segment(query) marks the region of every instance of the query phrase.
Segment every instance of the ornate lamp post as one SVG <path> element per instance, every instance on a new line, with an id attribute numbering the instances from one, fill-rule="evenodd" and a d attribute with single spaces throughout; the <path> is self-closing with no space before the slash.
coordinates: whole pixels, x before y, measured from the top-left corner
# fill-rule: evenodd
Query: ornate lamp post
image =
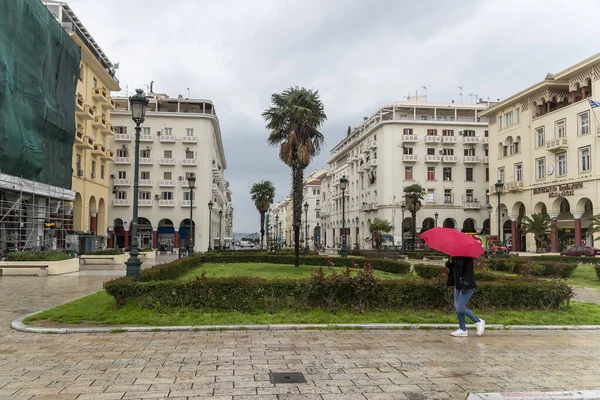
<path id="1" fill-rule="evenodd" d="M 140 280 L 141 261 L 138 257 L 139 253 L 138 248 L 138 201 L 139 179 L 139 153 L 141 124 L 144 123 L 147 106 L 149 102 L 141 89 L 136 89 L 136 94 L 129 98 L 132 118 L 136 125 L 135 130 L 135 144 L 134 167 L 134 183 L 133 204 L 132 237 L 130 256 L 126 263 L 126 275 L 135 277 L 136 281 Z"/>
<path id="2" fill-rule="evenodd" d="M 308 225 L 307 214 L 309 206 L 307 202 L 305 202 L 303 206 L 304 207 L 305 215 L 305 238 L 304 236 L 305 244 L 305 255 L 308 255 L 309 250 L 308 237 Z"/>
<path id="3" fill-rule="evenodd" d="M 400 208 L 401 208 L 402 220 L 401 224 L 401 228 L 402 244 L 403 250 L 407 250 L 406 249 L 404 238 L 404 222 L 406 207 L 407 206 L 403 203 Z"/>
<path id="4" fill-rule="evenodd" d="M 279 215 L 277 214 L 275 218 L 275 250 L 278 250 L 278 239 L 279 233 L 278 228 L 280 224 L 279 221 Z"/>
<path id="5" fill-rule="evenodd" d="M 488 229 L 488 233 L 491 237 L 491 215 L 493 210 L 493 206 L 490 204 L 487 205 L 488 216 L 488 220 L 489 224 Z M 486 241 L 488 249 L 491 248 L 491 243 L 492 242 Z"/>
<path id="6" fill-rule="evenodd" d="M 194 253 L 193 222 L 193 190 L 195 187 L 196 178 L 194 174 L 188 177 L 188 184 L 190 191 L 190 214 L 189 233 L 188 252 L 188 256 L 192 256 Z"/>
<path id="7" fill-rule="evenodd" d="M 342 238 L 342 242 L 341 257 L 347 257 L 347 252 L 348 252 L 346 239 L 345 218 L 345 191 L 347 187 L 348 183 L 348 179 L 344 176 L 341 177 L 339 181 L 340 188 L 342 192 L 342 233 L 343 231 Z"/>
<path id="8" fill-rule="evenodd" d="M 219 210 L 219 246 L 219 250 L 222 250 L 222 221 L 223 211 L 221 210 Z"/>
<path id="9" fill-rule="evenodd" d="M 208 202 L 209 216 L 209 238 L 208 251 L 212 251 L 212 214 L 213 204 L 212 200 Z"/>
<path id="10" fill-rule="evenodd" d="M 359 242 L 359 218 L 358 215 L 355 219 L 356 223 L 356 238 L 355 249 L 358 250 L 360 249 Z"/>
<path id="11" fill-rule="evenodd" d="M 495 185 L 496 195 L 497 193 L 498 205 L 497 209 L 498 231 L 498 241 L 502 243 L 501 232 L 501 208 L 500 210 L 501 199 L 500 199 L 503 189 L 504 185 L 502 181 L 498 180 L 498 181 Z"/>
<path id="12" fill-rule="evenodd" d="M 279 225 L 279 236 L 282 236 L 282 223 L 280 220 Z M 280 250 L 282 246 L 282 242 L 280 240 L 279 245 Z"/>
<path id="13" fill-rule="evenodd" d="M 437 212 L 436 211 L 434 215 L 435 221 L 435 227 L 439 226 L 438 225 L 438 221 L 439 213 Z"/>

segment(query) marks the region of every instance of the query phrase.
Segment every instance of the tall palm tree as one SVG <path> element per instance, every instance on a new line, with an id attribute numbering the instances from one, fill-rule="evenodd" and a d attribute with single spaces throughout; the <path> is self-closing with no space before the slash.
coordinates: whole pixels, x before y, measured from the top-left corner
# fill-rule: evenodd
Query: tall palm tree
<path id="1" fill-rule="evenodd" d="M 421 208 L 421 200 L 424 200 L 425 191 L 420 184 L 412 184 L 404 188 L 404 196 L 407 209 L 411 212 L 411 224 L 412 246 L 412 250 L 415 251 L 416 225 L 416 215 L 417 211 Z"/>
<path id="2" fill-rule="evenodd" d="M 521 224 L 521 231 L 526 234 L 529 233 L 535 234 L 534 235 L 537 250 L 543 248 L 547 235 L 551 233 L 551 220 L 550 216 L 546 213 L 533 213 L 530 217 L 526 216 L 522 219 Z"/>
<path id="3" fill-rule="evenodd" d="M 383 219 L 375 218 L 369 229 L 371 233 L 373 239 L 375 242 L 376 249 L 380 249 L 381 245 L 383 241 L 383 233 L 388 233 L 394 228 L 390 221 Z"/>
<path id="4" fill-rule="evenodd" d="M 304 170 L 309 164 L 314 156 L 319 153 L 324 141 L 324 136 L 319 130 L 323 123 L 327 118 L 318 91 L 297 87 L 291 87 L 280 93 L 272 94 L 270 107 L 262 113 L 267 128 L 271 132 L 266 142 L 272 146 L 280 146 L 279 156 L 282 161 L 291 168 L 292 182 L 293 222 L 295 245 L 295 266 L 299 267 L 299 252 L 302 211 Z"/>
<path id="5" fill-rule="evenodd" d="M 275 194 L 275 189 L 271 181 L 260 181 L 262 182 L 254 183 L 250 191 L 251 198 L 255 205 L 260 215 L 261 250 L 263 249 L 264 235 L 265 231 L 264 227 L 265 217 L 266 212 L 268 211 L 271 204 L 273 203 Z"/>
<path id="6" fill-rule="evenodd" d="M 600 233 L 600 214 L 593 216 L 593 218 L 589 226 L 589 234 L 591 234 Z M 594 240 L 599 240 L 600 236 L 594 238 Z"/>

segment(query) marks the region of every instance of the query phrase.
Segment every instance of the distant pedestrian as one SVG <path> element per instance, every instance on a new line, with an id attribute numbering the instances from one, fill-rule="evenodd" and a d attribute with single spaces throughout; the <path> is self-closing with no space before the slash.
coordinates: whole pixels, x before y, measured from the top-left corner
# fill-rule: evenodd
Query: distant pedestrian
<path id="1" fill-rule="evenodd" d="M 477 331 L 477 335 L 480 336 L 484 333 L 485 327 L 485 320 L 481 319 L 474 315 L 472 311 L 466 308 L 467 303 L 474 293 L 476 286 L 474 271 L 474 259 L 466 257 L 453 257 L 451 261 L 446 262 L 445 266 L 449 269 L 447 281 L 447 286 L 454 286 L 454 304 L 459 324 L 459 329 L 451 333 L 452 336 L 459 337 L 464 337 L 469 336 L 466 327 L 466 315 L 476 325 Z"/>

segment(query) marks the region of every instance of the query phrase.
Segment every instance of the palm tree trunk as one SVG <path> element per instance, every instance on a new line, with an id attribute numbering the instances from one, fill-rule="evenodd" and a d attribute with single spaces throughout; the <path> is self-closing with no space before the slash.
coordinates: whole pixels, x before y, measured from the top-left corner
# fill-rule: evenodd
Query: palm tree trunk
<path id="1" fill-rule="evenodd" d="M 300 232 L 302 220 L 303 183 L 303 169 L 293 165 L 292 170 L 292 182 L 293 204 L 293 221 L 295 244 L 295 266 L 299 268 L 300 237 Z"/>
<path id="2" fill-rule="evenodd" d="M 264 236 L 265 232 L 264 227 L 265 218 L 265 214 L 264 212 L 260 212 L 260 223 L 261 229 L 260 228 L 261 237 L 261 250 L 264 250 Z"/>

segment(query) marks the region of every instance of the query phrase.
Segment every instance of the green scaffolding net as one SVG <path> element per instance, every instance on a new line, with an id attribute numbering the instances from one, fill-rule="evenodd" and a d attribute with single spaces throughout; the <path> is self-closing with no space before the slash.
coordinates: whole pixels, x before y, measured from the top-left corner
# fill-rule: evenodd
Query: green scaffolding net
<path id="1" fill-rule="evenodd" d="M 72 150 L 75 134 L 75 95 L 81 52 L 79 48 L 50 13 L 40 0 L 12 0 L 0 2 L 0 172 L 64 188 L 71 188 L 72 164 Z"/>

